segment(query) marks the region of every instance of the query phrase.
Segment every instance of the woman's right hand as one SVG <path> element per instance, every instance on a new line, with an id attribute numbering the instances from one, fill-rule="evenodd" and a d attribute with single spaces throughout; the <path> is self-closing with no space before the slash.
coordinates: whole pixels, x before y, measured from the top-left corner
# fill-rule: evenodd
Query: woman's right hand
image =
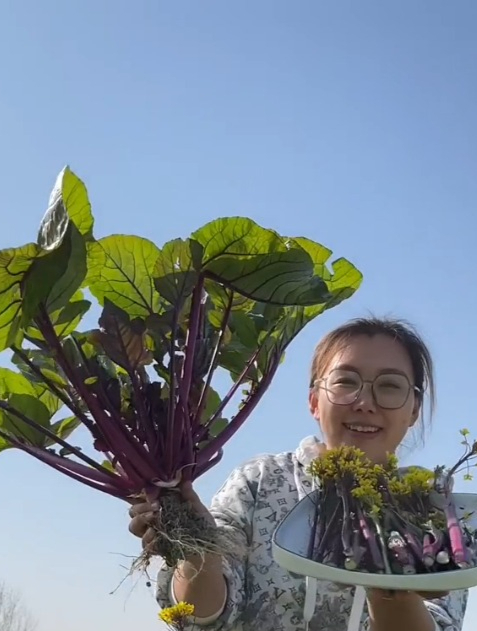
<path id="1" fill-rule="evenodd" d="M 142 539 L 142 548 L 152 552 L 151 547 L 156 537 L 154 526 L 157 521 L 157 515 L 159 508 L 159 504 L 157 500 L 153 502 L 140 502 L 135 504 L 130 508 L 129 513 L 131 520 L 129 526 L 129 531 L 134 535 Z M 198 515 L 205 519 L 211 525 L 215 525 L 214 519 L 193 488 L 191 482 L 185 482 L 180 485 L 179 491 L 184 502 L 188 502 Z"/>

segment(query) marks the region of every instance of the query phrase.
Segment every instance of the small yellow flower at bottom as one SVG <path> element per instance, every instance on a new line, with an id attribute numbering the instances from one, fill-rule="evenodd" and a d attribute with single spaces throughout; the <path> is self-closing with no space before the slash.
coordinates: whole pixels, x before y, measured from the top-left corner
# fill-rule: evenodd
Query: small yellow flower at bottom
<path id="1" fill-rule="evenodd" d="M 194 605 L 180 601 L 178 604 L 164 609 L 158 614 L 159 619 L 168 625 L 174 628 L 182 628 L 187 620 L 193 615 L 195 610 Z"/>

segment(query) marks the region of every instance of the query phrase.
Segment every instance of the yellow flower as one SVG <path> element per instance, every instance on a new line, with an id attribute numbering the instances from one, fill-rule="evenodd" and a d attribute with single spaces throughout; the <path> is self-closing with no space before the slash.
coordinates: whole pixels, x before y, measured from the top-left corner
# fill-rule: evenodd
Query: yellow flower
<path id="1" fill-rule="evenodd" d="M 168 608 L 163 609 L 159 614 L 159 619 L 175 629 L 183 629 L 185 624 L 190 617 L 193 616 L 195 609 L 193 605 L 181 601 L 177 604 Z"/>

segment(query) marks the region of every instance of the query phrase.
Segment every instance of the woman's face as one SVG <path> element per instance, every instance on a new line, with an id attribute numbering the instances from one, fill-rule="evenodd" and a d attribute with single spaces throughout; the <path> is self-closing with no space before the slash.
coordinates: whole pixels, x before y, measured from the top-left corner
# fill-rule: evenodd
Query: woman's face
<path id="1" fill-rule="evenodd" d="M 318 377 L 325 378 L 310 392 L 310 410 L 320 425 L 325 444 L 330 449 L 344 445 L 355 446 L 363 450 L 371 460 L 378 463 L 385 461 L 387 454 L 394 453 L 409 429 L 416 421 L 419 415 L 419 398 L 413 388 L 408 387 L 408 382 L 414 387 L 414 376 L 409 354 L 402 344 L 386 335 L 361 335 L 355 337 L 332 357 L 324 373 Z M 362 382 L 371 382 L 378 378 L 374 383 L 374 392 L 370 383 L 364 383 L 359 395 L 353 402 L 354 394 Z M 396 410 L 384 408 L 400 405 Z"/>

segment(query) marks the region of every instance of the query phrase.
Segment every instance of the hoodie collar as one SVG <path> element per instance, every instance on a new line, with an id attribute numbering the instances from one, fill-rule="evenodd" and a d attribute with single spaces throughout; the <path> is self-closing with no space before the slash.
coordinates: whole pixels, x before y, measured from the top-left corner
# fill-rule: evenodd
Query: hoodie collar
<path id="1" fill-rule="evenodd" d="M 322 443 L 316 436 L 312 435 L 303 439 L 296 450 L 295 453 L 297 460 L 302 466 L 307 467 L 311 464 L 312 461 L 320 455 L 320 447 Z"/>

